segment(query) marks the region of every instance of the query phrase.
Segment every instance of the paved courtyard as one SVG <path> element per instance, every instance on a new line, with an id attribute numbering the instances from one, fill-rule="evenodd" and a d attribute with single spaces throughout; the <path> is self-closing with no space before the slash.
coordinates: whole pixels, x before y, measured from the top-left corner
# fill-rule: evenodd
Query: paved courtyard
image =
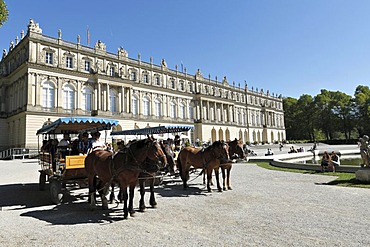
<path id="1" fill-rule="evenodd" d="M 202 178 L 192 175 L 189 189 L 184 191 L 178 181 L 156 189 L 158 208 L 148 210 L 144 213 L 137 212 L 135 216 L 123 221 L 122 212 L 122 205 L 111 204 L 109 210 L 90 211 L 86 199 L 87 189 L 74 190 L 62 205 L 57 206 L 50 203 L 47 191 L 38 191 L 38 165 L 36 160 L 0 161 L 1 172 L 0 177 L 0 246 L 321 246 L 370 246 L 369 226 L 370 216 L 368 212 L 370 193 L 369 189 L 353 188 L 346 188 L 324 185 L 336 177 L 292 173 L 268 170 L 259 167 L 254 164 L 239 163 L 232 167 L 232 182 L 233 190 L 229 191 L 208 193 L 201 183 Z M 138 194 L 136 190 L 134 206 L 138 208 Z"/>

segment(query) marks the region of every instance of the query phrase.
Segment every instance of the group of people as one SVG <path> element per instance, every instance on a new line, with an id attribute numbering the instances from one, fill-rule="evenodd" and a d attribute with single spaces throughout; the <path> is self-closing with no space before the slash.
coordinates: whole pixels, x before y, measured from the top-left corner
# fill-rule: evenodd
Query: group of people
<path id="1" fill-rule="evenodd" d="M 323 172 L 327 170 L 335 172 L 337 166 L 338 167 L 340 164 L 340 160 L 339 156 L 334 152 L 336 151 L 332 151 L 332 152 L 330 155 L 326 150 L 323 155 L 323 157 L 321 161 L 321 172 Z"/>
<path id="2" fill-rule="evenodd" d="M 44 140 L 41 149 L 41 151 L 47 152 L 52 154 L 59 153 L 62 159 L 67 155 L 86 155 L 94 150 L 99 149 L 105 149 L 111 151 L 113 151 L 110 144 L 106 144 L 100 140 L 100 132 L 91 133 L 91 138 L 89 138 L 89 135 L 86 131 L 78 136 L 78 139 L 72 141 L 69 134 L 63 134 L 63 138 L 59 141 L 56 139 Z"/>
<path id="3" fill-rule="evenodd" d="M 301 147 L 297 149 L 296 150 L 294 146 L 291 146 L 290 151 L 289 149 L 288 153 L 296 153 L 305 152 L 305 151 L 304 147 Z"/>

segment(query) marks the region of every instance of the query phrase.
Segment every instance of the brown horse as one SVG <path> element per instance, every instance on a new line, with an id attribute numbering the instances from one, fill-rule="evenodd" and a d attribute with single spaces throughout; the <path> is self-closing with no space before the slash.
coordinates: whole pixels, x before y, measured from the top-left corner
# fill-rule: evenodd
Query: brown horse
<path id="1" fill-rule="evenodd" d="M 227 143 L 229 147 L 229 154 L 231 159 L 245 159 L 246 157 L 245 153 L 243 149 L 243 144 L 241 140 L 236 139 L 232 141 L 228 141 Z M 223 181 L 223 190 L 232 190 L 232 188 L 230 184 L 230 177 L 232 165 L 233 161 L 232 163 L 230 160 L 223 160 L 219 161 L 219 166 L 221 169 Z M 218 173 L 219 174 L 217 165 L 214 170 L 215 170 L 216 177 Z M 205 175 L 204 173 L 203 180 L 203 184 L 205 184 Z M 217 181 L 217 176 L 216 179 Z M 212 185 L 212 180 L 211 183 Z"/>
<path id="2" fill-rule="evenodd" d="M 179 170 L 181 178 L 183 182 L 183 187 L 186 188 L 188 187 L 187 182 L 189 178 L 189 173 L 190 167 L 205 169 L 207 172 L 207 188 L 208 192 L 211 192 L 210 181 L 211 181 L 212 171 L 215 167 L 219 165 L 218 160 L 229 159 L 228 149 L 228 145 L 224 142 L 219 141 L 215 141 L 213 144 L 206 148 L 202 149 L 191 147 L 186 147 L 180 151 L 177 161 L 177 166 Z M 218 176 L 216 176 L 218 189 L 220 191 L 222 191 L 219 181 Z"/>
<path id="3" fill-rule="evenodd" d="M 129 212 L 131 216 L 134 212 L 133 207 L 134 189 L 138 181 L 139 174 L 143 172 L 146 173 L 156 172 L 158 169 L 158 163 L 160 162 L 167 163 L 166 157 L 158 143 L 152 138 L 148 137 L 148 138 L 131 143 L 125 150 L 119 152 L 113 157 L 109 151 L 99 150 L 94 151 L 87 156 L 85 160 L 85 169 L 88 177 L 89 185 L 89 197 L 91 205 L 95 207 L 95 193 L 97 188 L 101 197 L 103 206 L 104 209 L 108 208 L 108 202 L 105 195 L 109 186 L 112 182 L 118 182 L 123 193 L 123 197 L 124 205 L 123 209 L 124 213 L 124 218 L 126 219 Z M 129 197 L 127 191 L 128 186 L 129 188 Z M 126 203 L 129 198 L 129 203 Z"/>
<path id="4" fill-rule="evenodd" d="M 144 199 L 145 195 L 145 183 L 147 182 L 149 183 L 150 191 L 150 196 L 149 203 L 154 209 L 157 205 L 157 203 L 155 199 L 154 189 L 155 177 L 158 173 L 156 172 L 152 172 L 154 173 L 140 173 L 139 178 L 140 193 L 141 197 L 139 203 L 139 210 L 143 212 L 144 211 L 146 207 Z M 174 158 L 174 154 L 170 143 L 166 141 L 162 141 L 164 142 L 160 142 L 160 145 L 168 163 L 164 166 L 160 167 L 160 171 L 168 172 L 172 174 L 174 173 L 174 165 L 175 167 Z"/>

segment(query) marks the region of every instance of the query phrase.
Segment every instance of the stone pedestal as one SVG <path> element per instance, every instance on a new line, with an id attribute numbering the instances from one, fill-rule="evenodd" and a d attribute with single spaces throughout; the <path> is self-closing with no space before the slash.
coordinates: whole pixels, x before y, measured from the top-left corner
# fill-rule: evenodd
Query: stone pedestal
<path id="1" fill-rule="evenodd" d="M 370 168 L 362 168 L 357 171 L 356 170 L 355 176 L 356 174 L 356 179 L 362 182 L 370 183 Z"/>

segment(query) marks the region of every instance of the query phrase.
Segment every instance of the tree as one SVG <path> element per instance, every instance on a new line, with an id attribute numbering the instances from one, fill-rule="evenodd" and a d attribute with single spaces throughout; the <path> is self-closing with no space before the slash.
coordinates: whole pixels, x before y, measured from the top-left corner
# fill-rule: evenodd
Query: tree
<path id="1" fill-rule="evenodd" d="M 359 136 L 361 136 L 365 134 L 369 135 L 370 133 L 370 90 L 368 86 L 364 86 L 360 85 L 356 88 L 354 96 L 355 97 L 354 101 L 356 105 L 355 112 L 356 117 L 358 122 L 357 127 L 358 132 Z"/>
<path id="2" fill-rule="evenodd" d="M 2 0 L 0 0 L 0 28 L 8 19 L 8 11 L 6 3 Z"/>

